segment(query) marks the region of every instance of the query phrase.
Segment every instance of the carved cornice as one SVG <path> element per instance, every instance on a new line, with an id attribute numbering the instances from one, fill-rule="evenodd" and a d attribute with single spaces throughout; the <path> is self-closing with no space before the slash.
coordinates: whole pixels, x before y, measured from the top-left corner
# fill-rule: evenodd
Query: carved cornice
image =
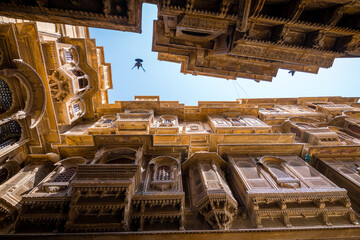
<path id="1" fill-rule="evenodd" d="M 226 33 L 228 30 L 229 23 L 228 21 L 220 20 L 213 20 L 205 18 L 196 17 L 185 15 L 181 20 L 178 26 L 199 29 L 204 30 L 215 31 L 223 33 Z"/>

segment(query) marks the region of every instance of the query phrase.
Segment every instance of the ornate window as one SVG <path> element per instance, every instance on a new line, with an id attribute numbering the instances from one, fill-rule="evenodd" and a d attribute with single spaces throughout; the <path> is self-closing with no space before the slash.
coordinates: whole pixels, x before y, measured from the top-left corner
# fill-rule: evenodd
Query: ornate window
<path id="1" fill-rule="evenodd" d="M 77 64 L 78 60 L 78 54 L 75 48 L 71 47 L 64 47 L 59 50 L 60 56 L 60 58 L 62 65 L 69 64 Z"/>
<path id="2" fill-rule="evenodd" d="M 166 165 L 161 165 L 163 166 L 159 166 L 156 171 L 155 176 L 155 180 L 158 181 L 164 181 L 171 180 L 171 171 L 170 167 Z"/>
<path id="3" fill-rule="evenodd" d="M 73 54 L 69 51 L 64 51 L 65 59 L 67 63 L 70 62 L 72 62 L 74 59 Z"/>
<path id="4" fill-rule="evenodd" d="M 97 154 L 99 154 L 99 160 L 101 160 L 97 163 L 104 164 L 136 164 L 137 158 L 137 154 L 136 156 L 137 151 L 133 149 L 125 148 L 115 148 L 117 149 L 104 150 L 100 149 Z"/>
<path id="5" fill-rule="evenodd" d="M 346 176 L 350 178 L 358 184 L 360 184 L 360 177 L 358 173 L 347 168 L 343 167 L 337 169 Z"/>
<path id="6" fill-rule="evenodd" d="M 228 119 L 231 123 L 233 126 L 246 126 L 246 124 L 242 119 L 241 117 L 237 118 L 228 118 Z"/>
<path id="7" fill-rule="evenodd" d="M 280 187 L 287 188 L 295 188 L 295 189 L 300 187 L 300 180 L 294 177 L 288 173 L 285 169 L 283 165 L 284 160 L 281 159 L 276 157 L 264 157 L 260 159 L 260 162 L 264 165 L 265 169 L 269 172 L 271 176 L 276 182 Z"/>
<path id="8" fill-rule="evenodd" d="M 250 162 L 240 161 L 237 164 L 238 167 L 243 175 L 246 179 L 256 179 L 261 178 L 261 177 L 255 165 Z"/>
<path id="9" fill-rule="evenodd" d="M 175 183 L 179 181 L 179 176 L 180 163 L 174 158 L 167 156 L 160 156 L 153 159 L 149 162 L 149 166 L 147 176 L 147 183 L 151 190 L 151 191 L 156 190 L 160 190 L 162 191 L 172 189 L 176 187 Z"/>
<path id="10" fill-rule="evenodd" d="M 88 86 L 88 80 L 85 78 L 80 78 L 78 79 L 79 85 L 79 89 L 80 89 L 84 88 Z"/>
<path id="11" fill-rule="evenodd" d="M 172 127 L 176 125 L 176 118 L 172 116 L 161 116 L 159 120 L 159 126 L 164 127 Z"/>
<path id="12" fill-rule="evenodd" d="M 11 121 L 7 123 L 0 126 L 0 150 L 19 141 L 21 137 L 21 128 L 20 124 L 16 121 Z"/>
<path id="13" fill-rule="evenodd" d="M 256 189 L 267 188 L 271 188 L 270 184 L 264 178 L 260 173 L 260 171 L 257 167 L 256 163 L 252 160 L 250 161 L 249 162 L 247 158 L 245 161 L 240 161 L 236 162 L 236 165 L 240 171 L 240 173 L 248 184 L 249 184 L 251 188 Z"/>
<path id="14" fill-rule="evenodd" d="M 7 83 L 2 79 L 0 79 L 0 114 L 4 113 L 5 112 L 11 108 L 12 102 L 12 96 L 11 91 Z"/>
<path id="15" fill-rule="evenodd" d="M 73 106 L 74 115 L 76 115 L 81 112 L 81 109 L 79 104 L 77 103 L 76 102 Z"/>
<path id="16" fill-rule="evenodd" d="M 73 73 L 76 77 L 81 77 L 85 75 L 86 74 L 82 71 L 77 69 L 72 69 L 70 70 L 72 74 Z"/>
<path id="17" fill-rule="evenodd" d="M 81 98 L 80 100 L 76 100 L 78 101 L 68 103 L 68 109 L 69 119 L 70 123 L 78 119 L 84 115 L 86 111 L 85 107 L 86 107 L 84 102 Z"/>
<path id="18" fill-rule="evenodd" d="M 67 167 L 69 168 L 65 168 L 60 174 L 55 177 L 55 179 L 51 182 L 68 182 L 74 174 L 76 170 L 76 167 Z"/>
<path id="19" fill-rule="evenodd" d="M 108 124 L 112 122 L 114 120 L 108 119 L 105 120 L 101 123 L 104 124 Z"/>

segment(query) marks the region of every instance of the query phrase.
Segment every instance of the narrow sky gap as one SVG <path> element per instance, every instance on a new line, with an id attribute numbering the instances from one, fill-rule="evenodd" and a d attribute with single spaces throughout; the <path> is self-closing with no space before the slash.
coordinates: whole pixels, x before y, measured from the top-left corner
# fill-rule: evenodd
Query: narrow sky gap
<path id="1" fill-rule="evenodd" d="M 153 22 L 157 17 L 157 6 L 150 4 L 143 4 L 142 34 L 101 29 L 90 28 L 90 36 L 96 39 L 98 46 L 104 46 L 106 62 L 112 63 L 113 90 L 109 90 L 109 100 L 111 104 L 116 100 L 133 100 L 135 95 L 159 95 L 161 100 L 168 100 L 179 101 L 188 105 L 197 105 L 197 101 L 235 101 L 238 97 L 233 83 L 225 79 L 200 76 L 185 75 L 180 72 L 181 64 L 162 61 L 157 60 L 157 53 L 152 51 Z M 339 96 L 350 97 L 359 96 L 360 90 L 360 59 L 352 58 L 335 59 L 332 69 L 320 69 L 318 75 L 298 72 L 293 76 L 286 70 L 280 70 L 272 82 L 262 82 L 258 83 L 252 80 L 239 78 L 236 80 L 251 98 L 303 97 L 308 96 Z M 132 69 L 136 58 L 142 58 L 146 72 L 136 68 Z M 244 92 L 239 91 L 240 98 L 248 98 Z"/>

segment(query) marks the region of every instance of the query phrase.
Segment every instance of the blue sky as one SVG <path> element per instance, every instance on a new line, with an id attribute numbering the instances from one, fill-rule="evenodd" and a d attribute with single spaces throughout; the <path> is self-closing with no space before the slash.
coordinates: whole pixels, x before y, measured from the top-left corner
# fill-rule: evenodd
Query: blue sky
<path id="1" fill-rule="evenodd" d="M 116 100 L 133 100 L 135 95 L 157 95 L 164 101 L 179 101 L 188 105 L 197 105 L 197 101 L 233 101 L 239 98 L 264 98 L 287 97 L 326 96 L 334 96 L 355 97 L 360 96 L 360 58 L 336 59 L 331 69 L 320 69 L 318 75 L 298 72 L 292 77 L 287 70 L 280 70 L 272 82 L 262 82 L 258 83 L 252 80 L 239 78 L 235 81 L 246 91 L 247 95 L 231 80 L 200 76 L 185 75 L 179 72 L 181 64 L 162 61 L 157 60 L 157 53 L 151 51 L 152 41 L 153 20 L 157 19 L 157 6 L 150 4 L 143 4 L 142 34 L 91 28 L 90 36 L 96 39 L 97 46 L 104 46 L 106 62 L 112 63 L 113 90 L 109 90 L 109 100 L 111 104 Z M 131 70 L 135 63 L 134 58 L 142 58 L 146 73 L 135 68 Z"/>

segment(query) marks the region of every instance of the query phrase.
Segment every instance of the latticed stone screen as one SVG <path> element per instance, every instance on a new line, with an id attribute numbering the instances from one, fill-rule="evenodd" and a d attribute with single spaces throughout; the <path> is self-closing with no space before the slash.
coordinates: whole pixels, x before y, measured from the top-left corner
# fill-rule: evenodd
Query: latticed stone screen
<path id="1" fill-rule="evenodd" d="M 12 104 L 12 98 L 11 91 L 7 83 L 2 79 L 0 79 L 0 114 L 5 112 L 10 109 L 10 108 Z"/>
<path id="2" fill-rule="evenodd" d="M 20 124 L 16 121 L 11 121 L 7 123 L 0 126 L 0 149 L 2 149 L 19 141 L 21 137 L 21 128 Z"/>
<path id="3" fill-rule="evenodd" d="M 159 167 L 158 166 L 156 173 L 156 180 L 161 181 L 170 180 L 170 171 L 171 171 L 169 166 L 163 165 Z"/>
<path id="4" fill-rule="evenodd" d="M 76 170 L 76 167 L 71 167 L 67 168 L 58 175 L 56 177 L 53 181 L 54 182 L 68 182 L 74 174 Z"/>

